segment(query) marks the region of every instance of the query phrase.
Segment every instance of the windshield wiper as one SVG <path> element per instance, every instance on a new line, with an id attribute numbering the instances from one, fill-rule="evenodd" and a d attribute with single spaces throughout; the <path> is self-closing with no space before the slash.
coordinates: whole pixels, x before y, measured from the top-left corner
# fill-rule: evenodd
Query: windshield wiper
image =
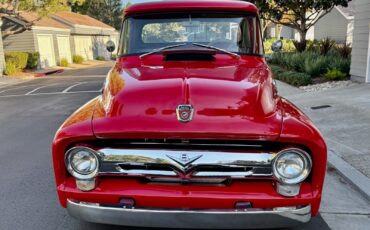
<path id="1" fill-rule="evenodd" d="M 159 48 L 153 50 L 147 53 L 143 54 L 139 56 L 140 58 L 140 59 L 144 57 L 155 53 L 160 52 L 164 50 L 178 47 L 187 45 L 187 43 L 181 43 L 183 44 L 172 45 Z"/>
<path id="2" fill-rule="evenodd" d="M 205 48 L 216 50 L 229 55 L 235 58 L 239 59 L 240 57 L 241 56 L 237 54 L 232 52 L 228 51 L 227 50 L 212 46 L 208 45 L 205 45 L 197 43 L 192 43 L 192 45 Z"/>

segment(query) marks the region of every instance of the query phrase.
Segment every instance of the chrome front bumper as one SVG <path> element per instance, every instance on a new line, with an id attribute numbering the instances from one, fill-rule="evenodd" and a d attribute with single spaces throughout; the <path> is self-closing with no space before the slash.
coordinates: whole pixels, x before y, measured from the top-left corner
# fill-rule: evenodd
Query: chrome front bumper
<path id="1" fill-rule="evenodd" d="M 67 205 L 67 209 L 70 215 L 76 218 L 89 222 L 127 226 L 144 227 L 165 228 L 210 229 L 244 229 L 251 228 L 255 229 L 278 228 L 292 226 L 308 222 L 311 218 L 311 205 L 296 209 L 288 208 L 281 208 L 277 210 L 250 210 L 246 211 L 224 210 L 163 210 L 141 209 L 130 209 L 105 207 L 78 203 L 68 200 Z"/>

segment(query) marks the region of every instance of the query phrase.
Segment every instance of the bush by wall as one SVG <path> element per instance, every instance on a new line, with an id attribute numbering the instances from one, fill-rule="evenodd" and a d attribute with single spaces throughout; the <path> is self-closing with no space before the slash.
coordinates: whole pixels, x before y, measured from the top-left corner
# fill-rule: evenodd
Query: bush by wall
<path id="1" fill-rule="evenodd" d="M 5 55 L 5 61 L 9 63 L 10 62 L 15 64 L 16 68 L 22 70 L 26 68 L 28 61 L 28 53 L 24 52 L 6 52 Z"/>
<path id="2" fill-rule="evenodd" d="M 13 75 L 18 72 L 20 71 L 16 66 L 16 64 L 12 62 L 7 62 L 5 63 L 4 74 L 10 76 L 8 75 Z"/>
<path id="3" fill-rule="evenodd" d="M 96 60 L 101 61 L 105 61 L 106 60 L 105 57 L 101 56 L 97 56 L 96 59 Z"/>
<path id="4" fill-rule="evenodd" d="M 80 55 L 73 55 L 73 63 L 78 64 L 82 64 L 84 60 L 84 58 Z"/>
<path id="5" fill-rule="evenodd" d="M 339 70 L 335 68 L 333 69 L 331 69 L 326 72 L 324 76 L 327 80 L 341 80 L 345 79 L 345 78 L 347 75 Z"/>
<path id="6" fill-rule="evenodd" d="M 60 61 L 59 66 L 66 67 L 68 67 L 69 63 L 67 59 L 66 58 L 62 58 Z"/>
<path id="7" fill-rule="evenodd" d="M 28 59 L 26 68 L 29 69 L 36 69 L 38 67 L 39 63 L 40 56 L 39 52 L 28 52 Z"/>
<path id="8" fill-rule="evenodd" d="M 300 86 L 304 86 L 310 84 L 312 81 L 311 77 L 308 74 L 296 72 L 297 71 L 288 71 L 284 69 L 281 67 L 274 65 L 270 65 L 270 67 L 273 73 L 275 79 L 277 79 L 283 81 L 287 83 L 298 87 Z"/>

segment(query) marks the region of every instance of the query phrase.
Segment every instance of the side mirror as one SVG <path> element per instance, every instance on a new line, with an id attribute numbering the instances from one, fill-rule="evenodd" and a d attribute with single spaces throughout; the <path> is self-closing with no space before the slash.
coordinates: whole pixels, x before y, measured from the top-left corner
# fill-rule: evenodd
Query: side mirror
<path id="1" fill-rule="evenodd" d="M 272 44 L 271 48 L 273 52 L 279 52 L 281 51 L 283 47 L 283 43 L 282 40 L 278 40 L 276 41 Z"/>
<path id="2" fill-rule="evenodd" d="M 115 43 L 111 40 L 109 40 L 106 44 L 106 48 L 108 52 L 112 53 L 115 49 Z"/>

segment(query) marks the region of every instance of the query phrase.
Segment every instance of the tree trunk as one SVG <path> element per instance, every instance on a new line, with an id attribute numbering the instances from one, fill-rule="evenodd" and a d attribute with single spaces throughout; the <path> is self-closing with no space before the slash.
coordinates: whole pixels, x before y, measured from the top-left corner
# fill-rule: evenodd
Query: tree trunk
<path id="1" fill-rule="evenodd" d="M 296 48 L 298 52 L 302 52 L 306 50 L 307 42 L 306 37 L 307 31 L 306 29 L 302 29 L 300 30 L 299 31 L 300 37 L 300 41 L 295 44 Z"/>

